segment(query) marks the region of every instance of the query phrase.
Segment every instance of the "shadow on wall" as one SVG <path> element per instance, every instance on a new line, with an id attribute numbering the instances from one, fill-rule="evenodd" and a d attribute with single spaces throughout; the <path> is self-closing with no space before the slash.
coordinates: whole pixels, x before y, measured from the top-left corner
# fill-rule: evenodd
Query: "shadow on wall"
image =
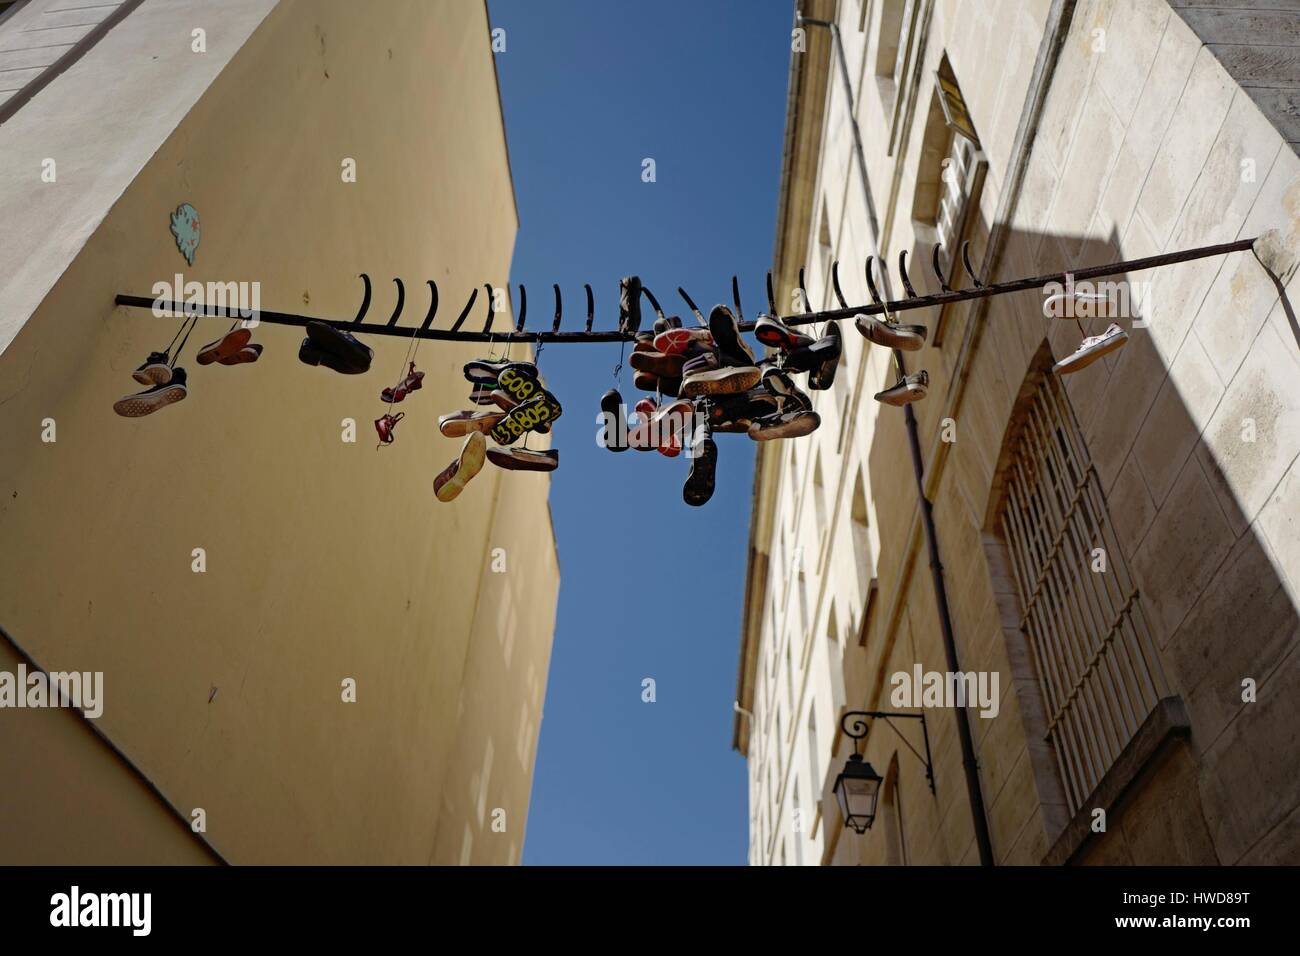
<path id="1" fill-rule="evenodd" d="M 979 608 L 993 590 L 1031 755 L 1057 715 L 1070 709 L 1070 688 L 1095 658 L 1094 686 L 1079 684 L 1094 713 L 1066 715 L 1067 738 L 1055 738 L 1034 769 L 1049 845 L 1105 796 L 1111 819 L 1104 839 L 1081 838 L 1067 856 L 1074 862 L 1265 863 L 1297 859 L 1300 847 L 1280 836 L 1300 805 L 1300 717 L 1291 688 L 1300 674 L 1300 620 L 1284 579 L 1300 573 L 1274 530 L 1284 525 L 1283 493 L 1300 441 L 1300 328 L 1285 289 L 1289 273 L 1275 278 L 1247 251 L 1101 280 L 1116 312 L 1067 320 L 1044 317 L 1040 291 L 998 297 L 981 316 L 977 303 L 911 320 L 945 326 L 941 342 L 913 355 L 909 370 L 929 370 L 929 397 L 915 406 L 928 468 L 943 468 L 934 503 L 963 668 L 979 636 Z M 1120 241 L 1013 231 L 992 282 L 1155 254 L 1120 250 Z M 1190 721 L 1190 737 L 1134 769 L 1119 758 L 1157 699 L 1180 696 Z M 902 415 L 885 414 L 877 426 L 869 458 L 875 479 L 896 478 L 907 457 Z M 1126 330 L 1128 343 L 1074 374 L 1056 375 L 1051 366 L 1114 322 Z M 885 553 L 906 540 L 911 508 L 879 516 Z M 951 413 L 967 438 L 934 453 L 940 420 Z M 961 473 L 986 473 L 993 462 L 983 514 Z M 989 230 L 982 221 L 974 226 L 973 261 L 980 262 Z M 917 292 L 935 291 L 929 269 L 911 268 Z M 1108 551 L 1107 577 L 1091 567 L 1097 547 Z M 970 375 L 964 386 L 953 378 L 961 354 Z M 975 529 L 944 527 L 960 513 Z M 908 258 L 926 262 L 929 248 L 917 247 Z M 947 403 L 964 387 L 956 413 Z M 1066 688 L 1059 706 L 1051 685 Z M 968 591 L 966 574 L 983 575 Z"/>

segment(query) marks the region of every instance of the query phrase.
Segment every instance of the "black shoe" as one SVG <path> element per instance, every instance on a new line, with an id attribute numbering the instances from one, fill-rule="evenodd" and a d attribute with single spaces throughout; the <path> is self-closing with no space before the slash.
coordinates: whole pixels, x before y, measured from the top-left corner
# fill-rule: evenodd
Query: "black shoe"
<path id="1" fill-rule="evenodd" d="M 768 368 L 762 375 L 763 386 L 777 399 L 778 411 L 782 413 L 798 410 L 811 410 L 812 405 L 810 397 L 797 387 L 787 372 L 779 368 Z"/>
<path id="2" fill-rule="evenodd" d="M 601 441 L 604 447 L 613 452 L 620 452 L 628 450 L 627 438 L 628 430 L 626 418 L 626 407 L 620 392 L 616 388 L 608 390 L 603 396 L 600 403 L 604 422 L 604 431 L 601 437 Z"/>
<path id="3" fill-rule="evenodd" d="M 682 328 L 682 319 L 676 315 L 664 318 L 657 318 L 654 323 L 653 328 L 654 334 L 657 335 L 671 328 Z"/>
<path id="4" fill-rule="evenodd" d="M 828 323 L 827 335 L 820 339 L 806 350 L 807 356 L 800 355 L 800 363 L 807 363 L 809 375 L 808 384 L 812 390 L 828 390 L 833 384 L 842 351 L 842 338 L 837 323 Z M 785 367 L 790 368 L 796 354 L 791 353 Z"/>
<path id="5" fill-rule="evenodd" d="M 187 396 L 186 373 L 182 367 L 171 369 L 171 376 L 168 382 L 157 384 L 147 390 L 121 398 L 113 406 L 115 412 L 124 417 L 144 417 L 166 406 L 182 400 Z"/>
<path id="6" fill-rule="evenodd" d="M 639 331 L 641 318 L 641 299 L 642 287 L 641 280 L 636 276 L 629 276 L 620 280 L 620 331 L 627 333 L 635 333 Z"/>
<path id="7" fill-rule="evenodd" d="M 711 435 L 709 427 L 705 425 L 697 429 L 694 440 L 689 450 L 691 465 L 683 490 L 684 501 L 690 506 L 701 506 L 708 502 L 714 492 L 717 456 L 717 447 Z"/>
<path id="8" fill-rule="evenodd" d="M 812 345 L 815 341 L 809 336 L 791 329 L 774 316 L 763 315 L 758 318 L 753 332 L 757 340 L 767 346 L 779 349 L 784 352 L 792 352 Z"/>
<path id="9" fill-rule="evenodd" d="M 502 368 L 509 363 L 504 359 L 477 359 L 465 364 L 463 371 L 466 379 L 473 384 L 484 384 L 495 383 Z"/>
<path id="10" fill-rule="evenodd" d="M 709 318 L 709 328 L 712 335 L 714 345 L 726 356 L 733 357 L 738 365 L 751 366 L 755 365 L 755 356 L 740 334 L 737 322 L 729 307 L 720 303 L 712 309 Z"/>
<path id="11" fill-rule="evenodd" d="M 360 374 L 369 370 L 373 356 L 371 349 L 359 341 L 351 334 L 319 321 L 310 321 L 306 325 L 307 337 L 300 348 L 299 359 L 308 365 L 322 365 L 344 374 Z"/>

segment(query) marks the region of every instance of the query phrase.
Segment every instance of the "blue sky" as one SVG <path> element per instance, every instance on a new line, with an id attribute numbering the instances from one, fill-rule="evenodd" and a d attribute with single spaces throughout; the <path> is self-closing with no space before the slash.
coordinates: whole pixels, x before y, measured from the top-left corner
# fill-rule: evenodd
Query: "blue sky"
<path id="1" fill-rule="evenodd" d="M 747 800 L 743 759 L 729 749 L 755 446 L 743 435 L 719 435 L 718 486 L 712 501 L 698 510 L 681 501 L 687 461 L 632 451 L 615 455 L 595 445 L 599 396 L 611 385 L 618 345 L 569 345 L 546 349 L 539 364 L 565 409 L 552 441 L 562 455 L 550 492 L 563 578 L 523 861 L 527 864 L 744 864 L 746 857 Z M 597 328 L 616 325 L 618 277 L 638 273 L 668 311 L 689 316 L 675 289 L 682 285 L 706 313 L 713 303 L 730 300 L 730 276 L 738 273 L 747 317 L 763 303 L 763 276 L 771 261 L 782 143 L 792 6 L 785 0 L 663 0 L 654 4 L 490 0 L 492 25 L 506 30 L 506 51 L 496 57 L 520 221 L 511 281 L 527 285 L 540 314 L 548 314 L 551 282 L 561 283 L 569 329 L 584 315 L 583 282 L 596 291 Z M 642 679 L 656 680 L 656 703 L 641 702 Z M 645 158 L 655 160 L 656 182 L 641 181 Z M 621 390 L 630 405 L 637 397 L 626 369 Z"/>

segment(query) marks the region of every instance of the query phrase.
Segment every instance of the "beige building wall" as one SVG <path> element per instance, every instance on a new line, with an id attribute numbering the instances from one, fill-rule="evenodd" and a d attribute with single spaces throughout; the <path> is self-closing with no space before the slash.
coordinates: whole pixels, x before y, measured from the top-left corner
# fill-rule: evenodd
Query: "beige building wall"
<path id="1" fill-rule="evenodd" d="M 460 447 L 437 434 L 437 415 L 466 405 L 461 366 L 476 348 L 427 342 L 416 355 L 426 386 L 406 400 L 395 446 L 376 450 L 370 421 L 385 411 L 377 393 L 400 378 L 407 342 L 375 337 L 372 372 L 349 378 L 296 360 L 301 331 L 262 324 L 253 335 L 266 349 L 256 365 L 197 367 L 193 351 L 224 332 L 222 319 L 202 319 L 181 362 L 190 372 L 188 399 L 145 419 L 119 419 L 111 404 L 135 387 L 129 371 L 172 338 L 178 321 L 112 305 L 117 292 L 149 295 L 158 280 L 260 281 L 262 308 L 350 318 L 359 306 L 362 270 L 375 279 L 374 321 L 391 313 L 394 275 L 407 282 L 407 323 L 424 317 L 426 278 L 438 280 L 447 324 L 475 285 L 506 283 L 517 221 L 484 4 L 408 1 L 373 7 L 345 2 L 149 0 L 1 128 L 3 234 L 0 297 L 0 624 L 47 670 L 104 671 L 106 704 L 96 726 L 176 808 L 206 810 L 207 840 L 231 863 L 503 863 L 519 861 L 559 582 L 544 476 L 485 470 L 452 506 L 434 500 L 431 481 Z M 138 819 L 142 857 L 182 859 L 197 849 L 173 848 L 177 826 L 111 758 L 76 756 L 67 713 L 0 711 L 0 752 L 13 757 L 29 814 L 4 815 L 0 859 L 70 862 L 117 860 L 114 835 L 97 825 L 76 842 L 58 834 L 110 806 Z M 169 213 L 182 201 L 199 209 L 204 233 L 191 269 L 169 234 Z M 41 158 L 58 159 L 58 183 L 41 184 Z M 208 53 L 191 53 L 192 29 L 207 28 Z M 191 571 L 193 548 L 206 550 L 206 573 Z M 341 701 L 344 679 L 356 680 L 356 703 Z M 42 420 L 56 422 L 56 442 L 41 442 Z M 356 420 L 357 442 L 342 441 L 344 418 Z M 342 181 L 343 160 L 356 160 L 356 183 Z M 80 786 L 63 786 L 69 764 L 79 767 Z"/>
<path id="2" fill-rule="evenodd" d="M 1295 551 L 1295 464 L 1300 448 L 1300 339 L 1272 280 L 1248 252 L 1122 277 L 1147 286 L 1126 348 L 1064 381 L 1117 537 L 1176 705 L 1149 720 L 1136 746 L 1071 820 L 1046 733 L 1046 707 L 1020 624 L 1021 607 L 1000 530 L 1001 489 L 1040 369 L 1074 351 L 1080 336 L 1074 323 L 1043 319 L 1041 293 L 1029 292 L 951 308 L 940 326 L 934 310 L 906 314 L 929 327 L 931 341 L 908 361 L 930 373 L 929 395 L 916 409 L 961 669 L 999 673 L 1002 698 L 996 719 L 969 712 L 995 861 L 1178 863 L 1296 862 L 1300 849 L 1296 695 L 1300 553 Z M 822 76 L 830 36 L 813 29 L 788 120 L 796 132 L 812 122 L 822 134 L 787 162 L 776 267 L 786 304 L 803 265 L 815 309 L 833 304 L 827 268 L 837 258 L 846 299 L 867 302 L 862 261 L 877 252 L 891 265 L 907 249 L 917 291 L 935 291 L 928 267 L 939 164 L 947 144 L 934 113 L 934 76 L 945 53 L 966 99 L 988 164 L 977 206 L 963 235 L 986 282 L 1270 234 L 1268 260 L 1294 297 L 1300 211 L 1300 160 L 1213 54 L 1164 0 L 1011 3 L 843 1 L 804 13 L 838 18 L 856 97 L 879 233 L 868 222 L 839 75 Z M 829 788 L 851 749 L 836 725 L 842 708 L 890 710 L 888 677 L 901 670 L 947 670 L 902 414 L 871 399 L 894 380 L 887 351 L 866 344 L 845 324 L 846 353 L 834 390 L 814 395 L 824 425 L 809 439 L 760 449 L 739 697 L 756 719 L 738 718 L 735 742 L 751 763 L 751 862 L 973 863 L 977 855 L 953 710 L 927 711 L 938 791 L 931 797 L 921 764 L 883 724 L 868 737 L 866 756 L 887 781 L 878 823 L 863 837 L 844 832 Z M 799 832 L 793 827 L 795 787 L 822 798 Z M 1097 806 L 1109 812 L 1106 835 L 1079 832 L 1083 815 Z M 1241 700 L 1246 677 L 1258 685 L 1256 703 Z M 942 441 L 942 420 L 954 422 L 956 442 Z M 896 29 L 903 37 L 901 58 L 890 55 Z M 1101 332 L 1109 320 L 1088 320 L 1086 334 Z M 1046 67 L 1059 29 L 1059 59 Z"/>

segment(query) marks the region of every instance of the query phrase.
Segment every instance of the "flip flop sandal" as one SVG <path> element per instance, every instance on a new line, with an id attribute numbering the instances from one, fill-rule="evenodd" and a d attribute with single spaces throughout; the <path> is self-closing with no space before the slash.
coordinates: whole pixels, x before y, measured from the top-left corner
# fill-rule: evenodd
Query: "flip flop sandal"
<path id="1" fill-rule="evenodd" d="M 459 456 L 434 479 L 433 485 L 435 496 L 439 501 L 450 502 L 460 494 L 466 484 L 482 469 L 485 459 L 487 444 L 485 436 L 481 433 L 475 431 L 467 437 Z"/>
<path id="2" fill-rule="evenodd" d="M 628 450 L 627 438 L 628 430 L 625 405 L 620 392 L 615 388 L 606 392 L 602 397 L 600 403 L 604 427 L 600 440 L 604 447 L 613 452 L 622 452 Z"/>
<path id="3" fill-rule="evenodd" d="M 170 382 L 159 384 L 145 391 L 124 397 L 115 402 L 113 408 L 118 415 L 125 417 L 143 417 L 171 404 L 181 401 L 187 396 L 186 375 L 184 368 L 173 369 L 173 376 Z"/>
<path id="4" fill-rule="evenodd" d="M 476 431 L 486 435 L 497 424 L 507 416 L 502 412 L 465 410 L 443 415 L 439 419 L 439 430 L 442 435 L 449 438 L 459 438 Z"/>
<path id="5" fill-rule="evenodd" d="M 717 447 L 712 437 L 706 433 L 705 437 L 694 444 L 690 457 L 691 464 L 683 490 L 684 502 L 692 506 L 701 506 L 709 501 L 714 491 L 717 459 Z"/>
<path id="6" fill-rule="evenodd" d="M 172 380 L 172 370 L 168 364 L 168 355 L 164 352 L 151 352 L 145 361 L 132 374 L 133 379 L 142 385 L 149 386 L 166 384 Z"/>
<path id="7" fill-rule="evenodd" d="M 246 328 L 238 328 L 230 331 L 218 341 L 210 343 L 198 351 L 197 356 L 198 364 L 205 366 L 237 354 L 251 339 L 251 330 Z"/>
<path id="8" fill-rule="evenodd" d="M 755 338 L 764 345 L 777 348 L 784 352 L 789 352 L 810 346 L 814 343 L 814 339 L 790 328 L 773 316 L 763 315 L 757 319 L 754 330 Z"/>
<path id="9" fill-rule="evenodd" d="M 486 453 L 487 459 L 496 465 L 506 470 L 544 472 L 554 471 L 558 466 L 559 449 L 541 450 L 489 448 Z"/>
<path id="10" fill-rule="evenodd" d="M 253 343 L 245 346 L 232 355 L 219 359 L 218 364 L 229 366 L 254 362 L 261 356 L 263 349 L 261 344 Z"/>

